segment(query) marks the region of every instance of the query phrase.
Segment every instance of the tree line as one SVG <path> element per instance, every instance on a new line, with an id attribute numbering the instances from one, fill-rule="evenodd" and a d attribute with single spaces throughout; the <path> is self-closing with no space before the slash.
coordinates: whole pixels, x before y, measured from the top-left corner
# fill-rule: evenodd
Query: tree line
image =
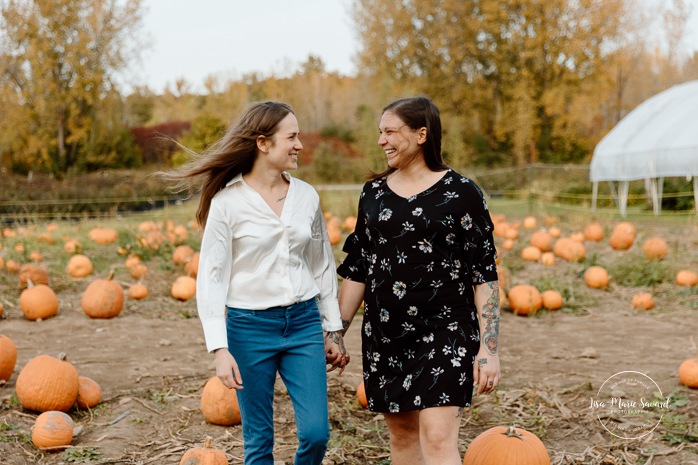
<path id="1" fill-rule="evenodd" d="M 193 83 L 180 79 L 160 90 L 137 86 L 126 92 L 114 82 L 118 73 L 136 64 L 142 50 L 142 0 L 7 0 L 0 2 L 0 168 L 16 172 L 45 171 L 57 176 L 106 168 L 133 167 L 143 163 L 179 163 L 184 159 L 171 141 L 175 139 L 198 151 L 217 138 L 249 102 L 265 99 L 287 100 L 295 109 L 303 132 L 318 132 L 349 143 L 369 168 L 379 168 L 384 162 L 376 144 L 379 111 L 390 99 L 422 93 L 433 98 L 443 112 L 445 157 L 451 165 L 514 166 L 533 161 L 559 163 L 588 161 L 596 143 L 627 113 L 648 97 L 677 83 L 698 78 L 698 53 L 686 51 L 688 0 L 654 3 L 644 0 L 352 0 L 352 17 L 360 42 L 357 74 L 350 77 L 328 70 L 320 58 L 312 56 L 285 75 L 249 73 L 235 80 L 210 75 L 203 83 L 203 91 L 193 91 Z M 330 148 L 324 147 L 323 160 L 329 159 Z M 180 128 L 162 136 L 164 128 Z"/>

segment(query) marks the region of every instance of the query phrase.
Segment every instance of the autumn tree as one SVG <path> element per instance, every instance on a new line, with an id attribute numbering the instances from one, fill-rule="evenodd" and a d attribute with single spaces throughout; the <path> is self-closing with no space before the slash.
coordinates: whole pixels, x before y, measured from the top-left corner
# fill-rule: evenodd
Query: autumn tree
<path id="1" fill-rule="evenodd" d="M 98 132 L 102 130 L 99 121 L 102 101 L 115 91 L 114 76 L 137 52 L 137 34 L 141 18 L 141 0 L 7 0 L 2 3 L 0 25 L 3 33 L 0 37 L 0 94 L 3 106 L 3 122 L 0 128 L 3 153 L 11 156 L 14 167 L 42 169 L 60 175 L 84 162 L 81 157 L 99 157 Z"/>

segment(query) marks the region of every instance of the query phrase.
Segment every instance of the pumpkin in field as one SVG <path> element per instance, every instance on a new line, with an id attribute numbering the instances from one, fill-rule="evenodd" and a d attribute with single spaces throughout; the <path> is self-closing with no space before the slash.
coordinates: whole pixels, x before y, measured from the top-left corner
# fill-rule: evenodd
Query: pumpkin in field
<path id="1" fill-rule="evenodd" d="M 19 286 L 21 290 L 27 288 L 29 279 L 35 285 L 40 284 L 49 285 L 49 278 L 47 269 L 39 264 L 33 263 L 28 263 L 21 266 L 19 270 Z"/>
<path id="2" fill-rule="evenodd" d="M 356 216 L 347 216 L 343 222 L 342 221 L 341 229 L 348 232 L 354 232 L 356 226 L 357 220 Z"/>
<path id="3" fill-rule="evenodd" d="M 360 406 L 364 407 L 362 408 L 367 408 L 368 404 L 365 389 L 365 385 L 363 379 L 357 387 L 356 392 L 356 394 L 357 400 Z"/>
<path id="4" fill-rule="evenodd" d="M 135 279 L 140 279 L 146 275 L 148 271 L 148 266 L 141 262 L 139 262 L 130 266 L 129 271 L 130 276 Z"/>
<path id="5" fill-rule="evenodd" d="M 30 279 L 27 288 L 23 290 L 20 295 L 19 304 L 20 308 L 27 319 L 33 321 L 46 319 L 54 316 L 58 313 L 59 305 L 59 301 L 55 293 L 51 288 L 44 284 L 40 284 L 34 285 Z"/>
<path id="6" fill-rule="evenodd" d="M 124 299 L 124 292 L 122 286 L 113 280 L 114 272 L 112 271 L 107 279 L 99 279 L 94 281 L 89 284 L 83 294 L 81 305 L 85 314 L 92 318 L 99 318 L 106 319 L 115 317 L 119 315 L 123 307 Z"/>
<path id="7" fill-rule="evenodd" d="M 187 261 L 184 266 L 185 271 L 189 277 L 190 276 L 196 278 L 198 274 L 199 263 L 200 259 L 200 252 L 195 252 Z"/>
<path id="8" fill-rule="evenodd" d="M 17 349 L 15 343 L 8 337 L 0 334 L 0 381 L 8 381 L 13 374 L 17 358 Z"/>
<path id="9" fill-rule="evenodd" d="M 599 242 L 603 240 L 604 236 L 604 229 L 602 225 L 598 223 L 589 223 L 584 229 L 583 233 L 585 241 L 595 242 Z"/>
<path id="10" fill-rule="evenodd" d="M 79 387 L 76 402 L 77 406 L 83 409 L 91 408 L 97 405 L 101 400 L 102 394 L 102 390 L 99 384 L 91 378 L 83 376 L 79 376 Z"/>
<path id="11" fill-rule="evenodd" d="M 654 307 L 654 301 L 651 293 L 643 292 L 645 293 L 638 293 L 632 296 L 631 304 L 634 309 L 640 309 L 649 310 Z"/>
<path id="12" fill-rule="evenodd" d="M 689 359 L 684 360 L 680 365 L 678 371 L 678 375 L 680 383 L 688 387 L 693 388 L 698 388 L 698 353 L 695 358 Z"/>
<path id="13" fill-rule="evenodd" d="M 523 228 L 526 229 L 532 229 L 536 228 L 537 224 L 537 220 L 536 217 L 532 216 L 526 216 L 523 221 Z"/>
<path id="14" fill-rule="evenodd" d="M 88 236 L 95 242 L 101 245 L 105 245 L 113 243 L 118 240 L 118 234 L 116 230 L 112 228 L 107 228 L 95 227 L 88 232 Z"/>
<path id="15" fill-rule="evenodd" d="M 71 417 L 62 411 L 51 411 L 42 412 L 36 419 L 32 431 L 32 442 L 37 449 L 50 450 L 58 450 L 71 444 L 75 425 Z"/>
<path id="16" fill-rule="evenodd" d="M 541 251 L 538 247 L 532 246 L 527 246 L 522 249 L 521 256 L 523 260 L 534 262 L 538 262 L 541 257 Z"/>
<path id="17" fill-rule="evenodd" d="M 228 465 L 227 456 L 220 450 L 212 448 L 212 438 L 206 437 L 202 448 L 198 447 L 191 448 L 187 450 L 180 461 L 180 465 Z"/>
<path id="18" fill-rule="evenodd" d="M 627 250 L 632 246 L 636 235 L 636 229 L 632 223 L 625 221 L 618 223 L 613 229 L 609 241 L 611 247 L 616 250 Z"/>
<path id="19" fill-rule="evenodd" d="M 521 284 L 512 287 L 509 291 L 508 295 L 509 307 L 512 312 L 518 315 L 528 315 L 534 313 L 540 309 L 542 305 L 542 297 L 539 291 L 533 285 Z"/>
<path id="20" fill-rule="evenodd" d="M 543 308 L 550 310 L 559 310 L 563 305 L 563 298 L 561 293 L 557 291 L 553 290 L 547 290 L 541 294 Z"/>
<path id="21" fill-rule="evenodd" d="M 65 354 L 60 354 L 58 358 L 47 355 L 39 355 L 28 362 L 22 369 L 17 378 L 15 387 L 18 400 L 24 408 L 41 412 L 45 412 L 50 410 L 67 411 L 74 405 L 78 395 L 79 387 L 79 376 L 76 368 L 66 360 Z"/>
<path id="22" fill-rule="evenodd" d="M 681 270 L 677 272 L 675 279 L 677 284 L 681 286 L 688 286 L 690 287 L 698 285 L 698 274 L 694 272 L 687 270 Z"/>
<path id="23" fill-rule="evenodd" d="M 504 250 L 512 250 L 515 244 L 515 240 L 513 239 L 506 239 L 502 242 L 501 247 Z"/>
<path id="24" fill-rule="evenodd" d="M 141 263 L 141 258 L 137 255 L 131 255 L 126 258 L 124 265 L 129 271 L 136 265 Z"/>
<path id="25" fill-rule="evenodd" d="M 464 458 L 463 465 L 550 465 L 550 459 L 544 444 L 537 436 L 521 428 L 513 427 L 495 426 L 478 435 L 467 448 Z"/>
<path id="26" fill-rule="evenodd" d="M 236 425 L 241 423 L 241 416 L 235 389 L 228 389 L 216 375 L 209 379 L 203 388 L 200 405 L 202 413 L 206 421 L 213 424 L 225 426 L 229 426 Z"/>
<path id="27" fill-rule="evenodd" d="M 71 277 L 76 278 L 80 278 L 85 277 L 93 273 L 93 265 L 89 257 L 81 254 L 74 254 L 70 259 L 66 267 L 66 271 Z"/>
<path id="28" fill-rule="evenodd" d="M 340 243 L 342 238 L 342 233 L 340 229 L 338 228 L 334 228 L 332 229 L 328 229 L 328 233 L 329 239 L 331 245 L 336 245 Z"/>
<path id="29" fill-rule="evenodd" d="M 604 267 L 598 266 L 591 266 L 584 272 L 583 277 L 586 284 L 589 288 L 597 288 L 599 289 L 608 287 L 609 282 L 609 278 L 608 273 Z"/>
<path id="30" fill-rule="evenodd" d="M 541 258 L 540 261 L 542 265 L 549 266 L 553 266 L 555 263 L 555 254 L 552 252 L 545 252 L 541 254 Z"/>
<path id="31" fill-rule="evenodd" d="M 140 283 L 137 283 L 130 286 L 128 293 L 128 298 L 135 300 L 142 300 L 148 296 L 148 290 L 146 286 Z"/>
<path id="32" fill-rule="evenodd" d="M 194 254 L 194 250 L 190 246 L 186 245 L 178 245 L 174 250 L 172 256 L 173 263 L 176 265 L 181 265 L 185 264 L 188 259 Z"/>
<path id="33" fill-rule="evenodd" d="M 535 231 L 531 236 L 529 243 L 530 245 L 538 248 L 542 252 L 547 252 L 552 250 L 553 244 L 553 239 L 547 232 L 543 231 Z"/>
<path id="34" fill-rule="evenodd" d="M 662 260 L 667 256 L 668 252 L 668 246 L 666 242 L 663 238 L 657 237 L 651 237 L 645 241 L 642 247 L 642 251 L 647 258 L 651 260 L 653 259 Z"/>
<path id="35" fill-rule="evenodd" d="M 561 232 L 560 228 L 556 226 L 553 226 L 549 228 L 548 227 L 547 232 L 552 238 L 556 239 L 561 237 Z"/>
<path id="36" fill-rule="evenodd" d="M 183 301 L 187 301 L 188 300 L 196 295 L 196 279 L 189 276 L 179 276 L 171 286 L 171 294 L 175 299 Z"/>
<path id="37" fill-rule="evenodd" d="M 557 239 L 553 247 L 553 251 L 555 256 L 571 262 L 577 262 L 585 258 L 586 251 L 582 243 L 567 237 Z"/>
<path id="38" fill-rule="evenodd" d="M 68 253 L 79 253 L 82 251 L 82 247 L 79 241 L 75 239 L 70 239 L 69 237 L 64 243 L 64 251 Z"/>
<path id="39" fill-rule="evenodd" d="M 8 259 L 5 263 L 5 267 L 9 272 L 13 273 L 17 273 L 20 271 L 21 267 L 19 263 L 15 260 L 11 259 Z"/>

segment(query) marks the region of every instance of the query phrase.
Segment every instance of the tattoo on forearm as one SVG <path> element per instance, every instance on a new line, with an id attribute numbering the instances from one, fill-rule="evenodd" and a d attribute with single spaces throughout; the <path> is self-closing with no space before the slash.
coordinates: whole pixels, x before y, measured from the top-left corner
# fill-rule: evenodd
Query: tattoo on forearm
<path id="1" fill-rule="evenodd" d="M 343 327 L 342 334 L 346 334 L 347 331 L 351 324 L 351 320 L 342 320 L 342 325 Z"/>
<path id="2" fill-rule="evenodd" d="M 340 354 L 343 356 L 346 355 L 346 350 L 343 339 L 342 335 L 342 331 L 331 331 L 333 332 L 329 332 L 327 336 L 330 341 L 337 344 L 340 350 Z"/>
<path id="3" fill-rule="evenodd" d="M 482 313 L 484 320 L 484 332 L 482 336 L 482 340 L 490 355 L 496 355 L 498 348 L 498 336 L 500 316 L 499 312 L 500 308 L 500 299 L 498 282 L 495 281 L 486 283 L 491 292 L 490 296 L 483 308 Z"/>
<path id="4" fill-rule="evenodd" d="M 456 416 L 457 418 L 461 418 L 463 415 L 464 408 L 463 407 L 459 407 Z"/>

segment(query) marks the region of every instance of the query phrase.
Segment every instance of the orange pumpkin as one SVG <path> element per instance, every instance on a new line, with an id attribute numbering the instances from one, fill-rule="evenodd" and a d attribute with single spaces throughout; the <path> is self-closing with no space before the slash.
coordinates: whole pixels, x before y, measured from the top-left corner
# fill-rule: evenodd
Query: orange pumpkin
<path id="1" fill-rule="evenodd" d="M 88 232 L 88 236 L 95 242 L 99 244 L 104 245 L 110 244 L 118 240 L 118 234 L 116 230 L 112 228 L 107 228 L 95 227 Z"/>
<path id="2" fill-rule="evenodd" d="M 40 284 L 49 285 L 49 277 L 47 269 L 40 265 L 33 263 L 29 263 L 21 266 L 19 270 L 19 286 L 21 290 L 27 288 L 29 279 L 35 285 Z"/>
<path id="3" fill-rule="evenodd" d="M 568 237 L 562 237 L 555 242 L 553 249 L 555 256 L 571 262 L 577 262 L 585 258 L 586 251 L 582 243 L 579 242 Z"/>
<path id="4" fill-rule="evenodd" d="M 561 235 L 561 231 L 559 227 L 555 226 L 548 228 L 547 233 L 553 238 L 559 238 Z"/>
<path id="5" fill-rule="evenodd" d="M 537 220 L 536 217 L 532 216 L 526 216 L 523 221 L 523 228 L 526 229 L 532 229 L 536 228 L 537 224 Z"/>
<path id="6" fill-rule="evenodd" d="M 32 442 L 36 448 L 49 451 L 62 449 L 63 447 L 71 445 L 75 424 L 71 417 L 62 411 L 52 411 L 42 412 L 36 419 L 32 431 Z"/>
<path id="7" fill-rule="evenodd" d="M 213 424 L 227 426 L 236 425 L 241 423 L 241 416 L 236 393 L 234 389 L 228 389 L 216 375 L 207 381 L 203 389 L 200 404 L 202 413 L 206 421 Z"/>
<path id="8" fill-rule="evenodd" d="M 185 302 L 196 295 L 196 279 L 189 276 L 179 276 L 171 286 L 171 294 L 174 298 Z"/>
<path id="9" fill-rule="evenodd" d="M 79 408 L 88 409 L 97 405 L 101 400 L 102 394 L 102 390 L 99 384 L 91 378 L 83 376 L 79 376 L 79 388 L 76 403 Z"/>
<path id="10" fill-rule="evenodd" d="M 584 238 L 587 241 L 595 242 L 599 242 L 603 240 L 604 236 L 604 229 L 602 225 L 598 223 L 590 223 L 585 227 L 583 232 Z"/>
<path id="11" fill-rule="evenodd" d="M 626 221 L 618 223 L 613 229 L 609 241 L 611 247 L 616 250 L 627 250 L 632 246 L 636 235 L 636 230 L 633 224 Z"/>
<path id="12" fill-rule="evenodd" d="M 81 254 L 74 254 L 70 259 L 66 267 L 66 271 L 71 277 L 76 278 L 80 278 L 85 277 L 93 273 L 93 265 L 89 257 Z"/>
<path id="13" fill-rule="evenodd" d="M 141 258 L 137 255 L 130 255 L 125 261 L 125 266 L 129 271 L 136 265 L 141 263 Z"/>
<path id="14" fill-rule="evenodd" d="M 200 259 L 200 252 L 195 252 L 189 259 L 185 264 L 184 268 L 188 276 L 196 278 L 198 274 L 199 263 Z"/>
<path id="15" fill-rule="evenodd" d="M 640 309 L 649 310 L 654 307 L 654 301 L 651 293 L 645 293 L 640 293 L 633 295 L 631 303 L 634 309 Z"/>
<path id="16" fill-rule="evenodd" d="M 563 305 L 563 298 L 561 293 L 557 291 L 553 290 L 547 290 L 541 294 L 543 308 L 550 310 L 559 310 Z"/>
<path id="17" fill-rule="evenodd" d="M 513 239 L 506 239 L 502 242 L 501 247 L 502 249 L 506 250 L 510 250 L 514 247 L 515 243 L 515 240 Z"/>
<path id="18" fill-rule="evenodd" d="M 75 239 L 67 239 L 64 243 L 64 251 L 68 253 L 80 253 L 82 249 L 82 247 L 79 241 Z"/>
<path id="19" fill-rule="evenodd" d="M 538 248 L 542 252 L 547 252 L 552 250 L 553 243 L 553 239 L 547 232 L 543 231 L 537 231 L 532 234 L 529 243 L 530 245 Z"/>
<path id="20" fill-rule="evenodd" d="M 512 312 L 518 315 L 528 315 L 534 313 L 540 309 L 542 305 L 542 298 L 540 292 L 533 285 L 521 284 L 512 287 L 509 291 L 508 295 L 509 307 Z"/>
<path id="21" fill-rule="evenodd" d="M 58 313 L 59 305 L 59 301 L 55 293 L 51 288 L 44 284 L 35 285 L 29 280 L 29 287 L 23 290 L 20 296 L 19 302 L 20 308 L 27 319 L 33 321 L 46 319 L 54 316 Z"/>
<path id="22" fill-rule="evenodd" d="M 65 354 L 60 354 L 58 358 L 47 355 L 39 355 L 28 362 L 22 369 L 17 378 L 15 386 L 17 397 L 23 407 L 32 410 L 43 412 L 51 410 L 67 411 L 74 405 L 78 395 L 79 387 L 79 376 L 76 368 L 66 360 Z"/>
<path id="23" fill-rule="evenodd" d="M 0 381 L 8 381 L 13 374 L 17 358 L 17 349 L 15 343 L 8 337 L 0 334 Z"/>
<path id="24" fill-rule="evenodd" d="M 185 264 L 190 257 L 194 254 L 194 250 L 190 246 L 186 245 L 180 245 L 175 248 L 172 255 L 172 260 L 175 265 L 181 265 Z"/>
<path id="25" fill-rule="evenodd" d="M 357 400 L 360 406 L 364 408 L 367 408 L 368 404 L 365 389 L 365 385 L 363 379 L 357 387 L 356 392 L 356 394 Z"/>
<path id="26" fill-rule="evenodd" d="M 541 254 L 541 264 L 547 266 L 553 266 L 555 263 L 555 254 L 552 252 L 545 252 Z"/>
<path id="27" fill-rule="evenodd" d="M 668 252 L 668 246 L 666 242 L 663 238 L 657 237 L 651 237 L 645 241 L 642 247 L 642 251 L 647 258 L 651 260 L 653 259 L 662 260 L 667 256 Z"/>
<path id="28" fill-rule="evenodd" d="M 146 286 L 140 283 L 137 283 L 130 286 L 128 293 L 128 298 L 135 300 L 142 300 L 148 296 L 148 290 Z"/>
<path id="29" fill-rule="evenodd" d="M 134 264 L 129 268 L 129 272 L 132 278 L 136 279 L 140 279 L 146 275 L 148 271 L 148 267 L 143 263 L 139 262 Z"/>
<path id="30" fill-rule="evenodd" d="M 336 245 L 340 243 L 342 238 L 342 233 L 340 229 L 339 228 L 335 228 L 329 229 L 328 227 L 328 232 L 329 240 L 331 245 Z"/>
<path id="31" fill-rule="evenodd" d="M 538 262 L 541 256 L 541 251 L 538 247 L 532 246 L 527 246 L 522 249 L 521 256 L 523 260 L 534 262 Z"/>
<path id="32" fill-rule="evenodd" d="M 118 316 L 122 310 L 124 301 L 124 292 L 122 286 L 113 280 L 114 272 L 112 271 L 107 279 L 99 279 L 94 281 L 89 284 L 83 294 L 81 304 L 82 308 L 87 315 L 92 318 L 97 318 L 106 319 Z"/>
<path id="33" fill-rule="evenodd" d="M 690 287 L 698 285 L 698 274 L 694 272 L 687 270 L 681 270 L 677 272 L 675 279 L 677 284 L 681 286 L 688 286 Z"/>
<path id="34" fill-rule="evenodd" d="M 347 216 L 343 222 L 342 221 L 341 229 L 348 232 L 354 232 L 356 226 L 357 220 L 356 216 Z"/>
<path id="35" fill-rule="evenodd" d="M 521 428 L 497 426 L 489 429 L 478 435 L 467 448 L 464 458 L 463 465 L 550 465 L 550 459 L 547 451 L 541 440 L 533 434 Z"/>
<path id="36" fill-rule="evenodd" d="M 698 388 L 698 353 L 695 358 L 689 359 L 684 360 L 680 365 L 678 371 L 678 375 L 680 383 L 688 387 L 693 388 Z"/>
<path id="37" fill-rule="evenodd" d="M 206 437 L 202 448 L 196 447 L 187 450 L 180 461 L 180 465 L 228 465 L 228 460 L 224 453 L 220 450 L 212 448 L 212 438 Z"/>
<path id="38" fill-rule="evenodd" d="M 11 259 L 8 259 L 5 264 L 5 268 L 10 272 L 13 273 L 17 273 L 20 271 L 21 267 L 19 263 L 15 260 Z"/>
<path id="39" fill-rule="evenodd" d="M 590 266 L 584 273 L 583 277 L 586 284 L 589 288 L 597 288 L 599 289 L 608 287 L 609 282 L 609 278 L 608 273 L 604 267 L 598 266 Z"/>

